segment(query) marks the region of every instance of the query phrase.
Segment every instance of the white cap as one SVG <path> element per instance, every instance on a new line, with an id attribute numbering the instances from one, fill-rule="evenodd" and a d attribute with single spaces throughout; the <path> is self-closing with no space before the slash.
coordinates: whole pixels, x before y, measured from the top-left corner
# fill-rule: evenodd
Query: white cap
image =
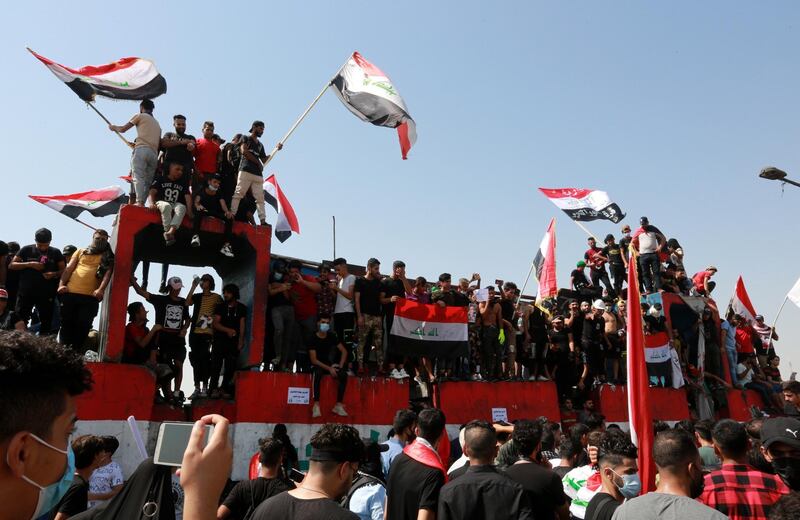
<path id="1" fill-rule="evenodd" d="M 168 284 L 172 289 L 176 290 L 180 290 L 183 286 L 182 280 L 179 277 L 175 276 L 177 277 L 172 277 L 168 280 Z"/>
<path id="2" fill-rule="evenodd" d="M 601 299 L 597 299 L 592 303 L 593 308 L 605 311 L 606 310 L 606 306 L 605 302 Z"/>

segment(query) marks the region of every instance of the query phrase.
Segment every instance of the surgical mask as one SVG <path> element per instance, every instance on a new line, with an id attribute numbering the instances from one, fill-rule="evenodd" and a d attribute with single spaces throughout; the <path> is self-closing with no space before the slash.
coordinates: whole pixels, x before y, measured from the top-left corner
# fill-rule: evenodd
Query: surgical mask
<path id="1" fill-rule="evenodd" d="M 657 318 L 661 316 L 661 310 L 658 309 L 654 307 L 649 310 L 649 314 L 652 316 Z"/>
<path id="2" fill-rule="evenodd" d="M 278 281 L 282 280 L 283 276 L 283 274 L 278 272 L 274 274 L 274 278 L 277 282 Z"/>
<path id="3" fill-rule="evenodd" d="M 790 487 L 793 490 L 800 490 L 800 459 L 788 457 L 773 458 L 772 465 L 777 475 L 779 475 L 786 485 Z"/>
<path id="4" fill-rule="evenodd" d="M 630 474 L 620 475 L 611 470 L 614 474 L 622 479 L 624 485 L 618 486 L 615 481 L 615 485 L 619 490 L 621 495 L 626 499 L 630 499 L 638 496 L 641 490 L 641 481 L 638 473 L 634 474 Z"/>
<path id="5" fill-rule="evenodd" d="M 209 184 L 208 187 L 209 190 L 214 192 L 218 191 L 219 187 L 220 186 L 216 186 Z"/>
<path id="6" fill-rule="evenodd" d="M 330 324 L 328 323 L 321 323 L 319 326 L 319 330 L 322 332 L 328 332 L 330 329 Z"/>
<path id="7" fill-rule="evenodd" d="M 40 485 L 24 475 L 20 478 L 39 489 L 39 495 L 36 507 L 30 519 L 35 520 L 44 514 L 54 509 L 70 487 L 74 478 L 75 466 L 74 454 L 70 445 L 64 450 L 55 447 L 35 435 L 31 433 L 30 435 L 39 443 L 51 449 L 67 456 L 66 466 L 63 474 L 59 480 L 52 484 L 45 486 Z"/>

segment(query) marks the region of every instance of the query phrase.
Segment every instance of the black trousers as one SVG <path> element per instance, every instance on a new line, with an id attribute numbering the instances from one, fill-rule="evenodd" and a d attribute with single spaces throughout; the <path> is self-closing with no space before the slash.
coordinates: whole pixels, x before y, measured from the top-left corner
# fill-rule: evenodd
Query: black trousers
<path id="1" fill-rule="evenodd" d="M 99 308 L 99 301 L 93 296 L 79 294 L 65 293 L 60 296 L 61 323 L 60 336 L 60 342 L 81 353 Z"/>
<path id="2" fill-rule="evenodd" d="M 312 368 L 312 377 L 313 397 L 314 401 L 319 402 L 321 379 L 326 375 L 330 376 L 329 372 L 317 366 L 315 364 Z M 339 368 L 337 374 L 338 385 L 337 388 L 337 402 L 342 402 L 343 400 L 347 384 L 347 371 L 343 368 Z"/>
<path id="3" fill-rule="evenodd" d="M 211 359 L 212 334 L 197 334 L 193 333 L 189 335 L 189 344 L 190 348 L 189 359 L 193 369 L 195 387 L 199 387 L 201 383 L 207 387 L 209 382 Z"/>
<path id="4" fill-rule="evenodd" d="M 223 214 L 210 211 L 195 211 L 193 221 L 193 234 L 198 234 L 200 230 L 202 221 L 204 217 L 214 217 L 222 220 L 225 226 L 224 231 L 226 240 L 230 241 L 233 235 L 232 233 L 233 219 L 227 219 Z"/>
<path id="5" fill-rule="evenodd" d="M 601 296 L 602 292 L 600 284 L 602 282 L 606 289 L 610 297 L 615 297 L 614 289 L 610 281 L 609 276 L 604 266 L 602 270 L 591 269 L 590 273 L 590 277 L 595 288 L 600 291 Z"/>
<path id="6" fill-rule="evenodd" d="M 484 326 L 482 329 L 482 338 L 480 352 L 480 358 L 481 376 L 485 380 L 498 378 L 501 370 L 500 359 L 500 347 L 498 337 L 499 331 L 497 327 L 493 326 Z"/>
<path id="7" fill-rule="evenodd" d="M 609 264 L 611 275 L 613 282 L 614 290 L 617 296 L 622 295 L 622 290 L 623 284 L 626 279 L 626 270 L 624 264 Z"/>
<path id="8" fill-rule="evenodd" d="M 233 389 L 233 378 L 238 359 L 237 339 L 215 335 L 211 352 L 210 377 L 210 383 L 209 388 L 213 390 L 220 387 L 224 390 L 228 391 Z M 222 382 L 220 385 L 219 378 L 222 372 Z M 223 371 L 223 363 L 224 365 L 224 374 Z"/>
<path id="9" fill-rule="evenodd" d="M 55 289 L 46 288 L 19 289 L 17 298 L 16 311 L 27 325 L 31 317 L 34 306 L 37 310 L 41 324 L 39 335 L 46 335 L 52 333 L 52 329 L 55 301 Z"/>

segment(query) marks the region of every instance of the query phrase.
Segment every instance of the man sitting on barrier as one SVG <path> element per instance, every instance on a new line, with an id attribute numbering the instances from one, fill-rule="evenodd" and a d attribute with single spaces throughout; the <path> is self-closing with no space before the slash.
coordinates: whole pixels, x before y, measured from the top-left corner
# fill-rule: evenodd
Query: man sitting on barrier
<path id="1" fill-rule="evenodd" d="M 194 208 L 195 212 L 193 220 L 193 235 L 191 242 L 191 247 L 200 247 L 201 243 L 199 234 L 202 221 L 204 217 L 214 217 L 223 221 L 225 226 L 224 231 L 225 241 L 220 251 L 221 254 L 228 257 L 234 257 L 231 243 L 233 235 L 232 230 L 234 215 L 229 209 L 220 192 L 221 178 L 218 174 L 209 177 L 204 189 L 198 192 L 194 197 Z"/>
<path id="2" fill-rule="evenodd" d="M 309 356 L 312 367 L 312 380 L 313 392 L 312 417 L 316 418 L 321 416 L 319 401 L 321 378 L 327 374 L 338 380 L 337 400 L 332 412 L 337 415 L 344 417 L 348 415 L 344 407 L 343 400 L 347 382 L 346 364 L 347 360 L 347 351 L 335 333 L 331 329 L 331 322 L 330 315 L 320 315 L 317 324 L 317 331 L 312 337 L 308 349 Z"/>
<path id="3" fill-rule="evenodd" d="M 179 163 L 169 163 L 167 175 L 156 179 L 151 186 L 149 194 L 151 202 L 151 207 L 160 213 L 164 230 L 164 238 L 167 246 L 173 245 L 176 241 L 175 235 L 182 222 L 185 215 L 193 219 L 192 204 L 188 183 L 184 178 L 184 167 Z"/>

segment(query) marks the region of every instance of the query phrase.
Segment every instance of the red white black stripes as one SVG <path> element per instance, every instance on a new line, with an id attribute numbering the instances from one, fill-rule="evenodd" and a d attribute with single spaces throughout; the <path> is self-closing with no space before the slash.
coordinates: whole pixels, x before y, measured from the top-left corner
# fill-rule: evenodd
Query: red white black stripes
<path id="1" fill-rule="evenodd" d="M 355 115 L 364 121 L 377 125 L 397 129 L 403 159 L 407 158 L 408 151 L 416 143 L 416 129 L 414 120 L 410 116 L 405 103 L 385 73 L 362 57 L 357 51 L 352 56 L 335 77 L 332 84 L 337 95 L 347 108 Z"/>
<path id="2" fill-rule="evenodd" d="M 145 59 L 134 57 L 123 58 L 115 62 L 98 66 L 85 66 L 78 69 L 74 69 L 64 66 L 36 53 L 29 49 L 31 53 L 43 63 L 52 73 L 69 87 L 83 100 L 88 102 L 94 100 L 96 95 L 115 99 L 132 100 L 152 99 L 166 92 L 167 88 L 166 80 L 160 75 L 153 62 Z"/>
<path id="3" fill-rule="evenodd" d="M 280 242 L 285 242 L 292 234 L 292 232 L 299 234 L 300 230 L 298 221 L 294 211 L 290 203 L 283 193 L 274 174 L 264 181 L 265 201 L 273 207 L 277 214 L 277 221 L 275 225 L 275 235 Z"/>
<path id="4" fill-rule="evenodd" d="M 393 345 L 397 352 L 409 355 L 450 358 L 468 355 L 467 307 L 444 306 L 424 304 L 404 299 L 400 299 L 396 302 L 393 324 L 390 332 L 393 338 Z"/>
<path id="5" fill-rule="evenodd" d="M 736 285 L 730 304 L 732 310 L 735 314 L 743 316 L 750 323 L 754 323 L 757 314 L 751 301 L 744 284 L 743 278 L 739 275 Z"/>
<path id="6" fill-rule="evenodd" d="M 48 196 L 34 195 L 29 195 L 30 198 L 50 208 L 71 218 L 77 218 L 84 210 L 96 217 L 100 217 L 117 214 L 122 205 L 128 202 L 128 196 L 122 188 L 117 186 L 112 186 L 95 190 L 65 195 L 52 195 Z"/>
<path id="7" fill-rule="evenodd" d="M 607 193 L 603 191 L 580 188 L 538 188 L 555 206 L 563 211 L 572 219 L 576 221 L 589 221 L 604 219 L 617 223 L 623 219 L 625 215 L 616 203 L 612 202 Z"/>
<path id="8" fill-rule="evenodd" d="M 548 226 L 546 233 L 541 242 L 536 255 L 533 261 L 536 279 L 539 285 L 536 300 L 537 302 L 557 296 L 558 290 L 556 279 L 556 270 L 555 251 L 556 247 L 555 226 L 555 219 L 553 218 Z"/>

